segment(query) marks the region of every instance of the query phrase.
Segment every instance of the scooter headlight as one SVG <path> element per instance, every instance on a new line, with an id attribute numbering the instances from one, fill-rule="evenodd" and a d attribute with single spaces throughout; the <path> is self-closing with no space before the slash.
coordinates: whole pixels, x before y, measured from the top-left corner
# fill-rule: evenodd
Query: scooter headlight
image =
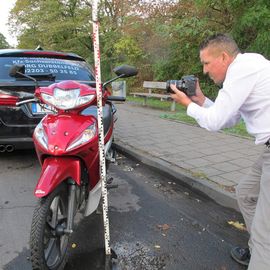
<path id="1" fill-rule="evenodd" d="M 72 150 L 77 147 L 88 142 L 89 141 L 95 136 L 97 131 L 96 126 L 97 125 L 93 124 L 83 131 L 83 132 L 80 136 L 80 137 L 75 140 L 68 146 L 66 150 L 68 151 Z"/>
<path id="2" fill-rule="evenodd" d="M 44 93 L 40 93 L 45 102 L 59 109 L 64 110 L 72 109 L 78 107 L 87 103 L 91 101 L 95 96 L 93 95 L 80 96 L 80 89 L 74 89 L 64 90 L 59 88 L 55 88 L 53 96 Z"/>
<path id="3" fill-rule="evenodd" d="M 46 133 L 43 127 L 42 122 L 40 122 L 36 127 L 34 132 L 34 136 L 39 143 L 46 149 L 48 149 L 48 138 Z"/>

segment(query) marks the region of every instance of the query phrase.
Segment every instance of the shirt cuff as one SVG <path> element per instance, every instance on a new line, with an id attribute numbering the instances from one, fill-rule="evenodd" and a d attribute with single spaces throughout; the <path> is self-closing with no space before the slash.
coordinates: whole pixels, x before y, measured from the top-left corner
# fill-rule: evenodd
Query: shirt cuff
<path id="1" fill-rule="evenodd" d="M 192 102 L 188 105 L 187 110 L 187 115 L 196 119 L 197 117 L 195 116 L 199 113 L 198 112 L 202 107 L 193 102 Z"/>
<path id="2" fill-rule="evenodd" d="M 210 99 L 206 97 L 204 102 L 202 106 L 202 107 L 207 108 L 212 106 L 214 102 L 210 100 Z"/>

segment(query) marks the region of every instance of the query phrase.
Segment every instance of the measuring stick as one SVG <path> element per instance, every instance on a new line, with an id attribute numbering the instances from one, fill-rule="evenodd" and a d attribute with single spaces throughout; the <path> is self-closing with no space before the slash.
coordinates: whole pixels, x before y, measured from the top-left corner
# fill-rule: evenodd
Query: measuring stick
<path id="1" fill-rule="evenodd" d="M 102 201 L 103 213 L 104 229 L 105 247 L 105 251 L 106 255 L 111 255 L 110 242 L 109 224 L 108 211 L 108 198 L 106 182 L 106 163 L 104 145 L 104 130 L 103 121 L 102 98 L 102 89 L 101 78 L 100 59 L 99 36 L 98 10 L 98 0 L 92 0 L 92 9 L 93 31 L 93 43 L 94 47 L 95 69 L 96 82 L 97 102 L 97 112 L 98 124 L 99 146 L 100 170 L 100 174 L 102 182 Z"/>

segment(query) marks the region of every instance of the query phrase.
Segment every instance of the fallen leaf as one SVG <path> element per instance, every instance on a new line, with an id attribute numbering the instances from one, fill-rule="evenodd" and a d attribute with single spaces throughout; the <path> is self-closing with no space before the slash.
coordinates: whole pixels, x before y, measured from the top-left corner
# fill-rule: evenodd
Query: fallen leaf
<path id="1" fill-rule="evenodd" d="M 224 190 L 229 191 L 227 192 L 235 193 L 235 187 L 233 186 L 223 186 Z"/>
<path id="2" fill-rule="evenodd" d="M 243 231 L 246 231 L 246 228 L 244 224 L 239 222 L 240 221 L 228 221 L 228 224 L 231 225 L 236 228 Z"/>
<path id="3" fill-rule="evenodd" d="M 163 231 L 167 230 L 171 227 L 167 224 L 162 224 L 164 225 L 157 225 L 157 227 Z"/>

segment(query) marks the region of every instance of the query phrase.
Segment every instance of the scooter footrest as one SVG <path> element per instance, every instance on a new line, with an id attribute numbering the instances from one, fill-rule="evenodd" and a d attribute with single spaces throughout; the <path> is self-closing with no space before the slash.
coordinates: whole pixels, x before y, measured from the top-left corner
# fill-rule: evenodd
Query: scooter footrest
<path id="1" fill-rule="evenodd" d="M 118 184 L 108 184 L 107 187 L 108 191 L 109 189 L 118 188 Z"/>

